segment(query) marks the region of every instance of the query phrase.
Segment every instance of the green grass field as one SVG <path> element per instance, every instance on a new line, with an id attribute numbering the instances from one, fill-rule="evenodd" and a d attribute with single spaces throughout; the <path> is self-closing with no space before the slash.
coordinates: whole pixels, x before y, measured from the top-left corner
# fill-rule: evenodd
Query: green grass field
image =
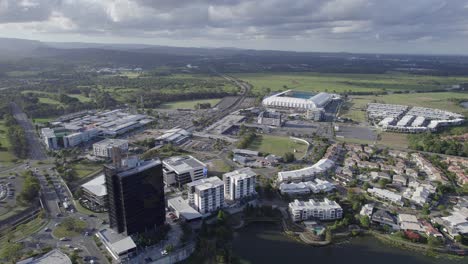
<path id="1" fill-rule="evenodd" d="M 378 96 L 351 96 L 351 101 L 347 103 L 347 107 L 349 107 L 349 111 L 345 111 L 342 116 L 344 117 L 351 118 L 357 122 L 365 121 L 366 104 L 373 102 L 395 104 L 400 104 L 412 106 L 417 106 L 434 108 L 446 110 L 463 114 L 468 115 L 468 110 L 453 102 L 449 99 L 464 99 L 468 100 L 468 93 L 446 92 L 442 92 L 440 93 L 422 93 L 400 94 L 394 94 Z"/>
<path id="2" fill-rule="evenodd" d="M 294 153 L 296 158 L 298 159 L 303 157 L 303 156 L 307 150 L 307 145 L 302 142 L 296 142 L 288 137 L 275 136 L 265 135 L 257 135 L 257 138 L 250 145 L 247 149 L 258 151 L 265 153 L 276 154 L 274 155 L 282 156 L 284 153 L 289 152 Z M 294 150 L 298 151 L 295 154 L 294 151 Z"/>
<path id="3" fill-rule="evenodd" d="M 52 121 L 56 119 L 56 117 L 47 117 L 43 118 L 35 118 L 33 119 L 34 123 L 47 123 Z"/>
<path id="4" fill-rule="evenodd" d="M 79 162 L 81 163 L 76 163 L 72 164 L 72 168 L 74 169 L 77 174 L 77 175 L 79 178 L 83 178 L 101 169 L 102 169 L 102 165 L 92 163 L 84 162 Z"/>
<path id="5" fill-rule="evenodd" d="M 209 172 L 225 173 L 231 171 L 232 169 L 232 167 L 221 159 L 215 159 L 217 160 L 213 160 L 208 166 L 209 166 Z"/>
<path id="6" fill-rule="evenodd" d="M 335 92 L 339 93 L 352 91 L 357 92 L 362 92 L 390 90 L 424 90 L 439 89 L 453 84 L 457 84 L 468 81 L 468 77 L 444 77 L 432 76 L 412 75 L 399 73 L 379 74 L 335 74 L 313 73 L 250 73 L 248 74 L 236 74 L 235 76 L 252 84 L 254 91 L 259 91 L 265 88 L 270 88 L 271 91 L 280 91 L 288 89 L 293 89 L 305 91 L 322 91 Z"/>
<path id="7" fill-rule="evenodd" d="M 40 103 L 46 104 L 59 105 L 63 105 L 60 102 L 50 98 L 46 97 L 38 97 Z"/>
<path id="8" fill-rule="evenodd" d="M 84 96 L 80 94 L 66 94 L 70 97 L 72 97 L 78 99 L 79 101 L 84 103 L 94 101 L 91 98 Z"/>
<path id="9" fill-rule="evenodd" d="M 59 225 L 58 227 L 53 230 L 53 235 L 58 238 L 67 237 L 67 238 L 72 237 L 74 237 L 80 234 L 80 233 L 75 230 L 83 230 L 87 225 L 85 221 L 74 219 L 74 230 L 67 230 L 63 225 Z"/>
<path id="10" fill-rule="evenodd" d="M 218 103 L 223 99 L 202 99 L 200 100 L 183 101 L 179 101 L 163 104 L 159 108 L 166 109 L 195 109 L 196 104 L 201 103 L 210 103 L 213 108 Z"/>

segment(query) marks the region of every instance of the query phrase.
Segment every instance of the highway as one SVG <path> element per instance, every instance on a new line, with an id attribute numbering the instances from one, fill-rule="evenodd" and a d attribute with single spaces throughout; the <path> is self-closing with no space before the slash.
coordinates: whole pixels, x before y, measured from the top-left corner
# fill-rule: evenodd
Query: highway
<path id="1" fill-rule="evenodd" d="M 29 147 L 29 158 L 32 160 L 45 160 L 48 158 L 46 153 L 37 135 L 36 134 L 35 129 L 32 123 L 26 115 L 18 105 L 14 102 L 10 103 L 10 104 L 14 118 L 16 119 L 18 123 L 24 130 L 26 135 L 26 139 Z"/>
<path id="2" fill-rule="evenodd" d="M 81 213 L 76 210 L 65 210 L 62 206 L 64 202 L 72 203 L 73 197 L 66 185 L 57 172 L 52 162 L 39 139 L 32 123 L 23 111 L 16 103 L 12 102 L 10 105 L 14 116 L 20 126 L 24 129 L 29 149 L 29 160 L 24 164 L 5 169 L 5 171 L 22 171 L 31 169 L 39 181 L 41 186 L 41 200 L 45 210 L 48 219 L 50 220 L 46 227 L 35 234 L 22 240 L 33 246 L 37 244 L 48 245 L 54 247 L 63 247 L 68 244 L 71 247 L 80 249 L 83 256 L 92 257 L 96 261 L 93 263 L 109 263 L 97 247 L 93 239 L 94 232 L 100 228 L 102 224 L 102 220 L 96 216 L 92 217 L 86 214 Z M 87 230 L 90 235 L 81 234 L 76 237 L 68 238 L 68 241 L 62 241 L 58 238 L 53 236 L 51 230 L 55 229 L 66 217 L 70 217 L 80 219 L 87 223 Z M 51 183 L 50 185 L 45 176 L 46 173 L 50 175 Z"/>

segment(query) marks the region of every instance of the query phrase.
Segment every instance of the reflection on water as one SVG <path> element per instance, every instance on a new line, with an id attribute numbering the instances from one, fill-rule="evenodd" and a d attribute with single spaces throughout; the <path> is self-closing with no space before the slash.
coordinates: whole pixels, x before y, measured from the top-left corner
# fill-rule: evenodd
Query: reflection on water
<path id="1" fill-rule="evenodd" d="M 272 224 L 252 224 L 247 227 L 240 230 L 236 234 L 234 242 L 234 253 L 247 263 L 286 263 L 291 264 L 295 261 L 315 263 L 340 264 L 346 263 L 371 264 L 401 264 L 405 263 L 418 264 L 446 264 L 455 264 L 468 263 L 466 258 L 454 260 L 444 259 L 438 259 L 425 256 L 421 254 L 388 246 L 371 237 L 361 237 L 355 238 L 350 241 L 335 245 L 324 247 L 313 247 L 296 242 L 290 238 L 285 236 L 281 232 L 280 227 Z"/>

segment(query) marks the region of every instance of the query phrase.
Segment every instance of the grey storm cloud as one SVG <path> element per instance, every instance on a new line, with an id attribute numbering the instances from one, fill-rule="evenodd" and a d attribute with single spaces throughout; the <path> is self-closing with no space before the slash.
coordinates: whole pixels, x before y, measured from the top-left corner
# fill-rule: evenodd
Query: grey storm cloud
<path id="1" fill-rule="evenodd" d="M 104 34 L 125 37 L 152 37 L 226 39 L 255 39 L 300 38 L 317 37 L 323 39 L 379 39 L 400 40 L 439 39 L 443 38 L 466 37 L 468 33 L 468 1 L 463 0 L 296 0 L 0 0 L 0 28 L 12 25 L 42 32 L 87 34 L 91 35 Z"/>

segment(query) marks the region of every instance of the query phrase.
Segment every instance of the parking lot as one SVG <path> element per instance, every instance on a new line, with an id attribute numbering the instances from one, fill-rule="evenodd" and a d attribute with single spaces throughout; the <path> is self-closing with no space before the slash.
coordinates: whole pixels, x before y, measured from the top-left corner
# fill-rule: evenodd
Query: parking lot
<path id="1" fill-rule="evenodd" d="M 339 137 L 357 139 L 361 140 L 376 141 L 377 139 L 377 132 L 372 128 L 367 127 L 355 126 L 339 125 L 339 131 L 336 132 L 336 136 Z"/>
<path id="2" fill-rule="evenodd" d="M 21 192 L 23 184 L 24 179 L 20 176 L 7 174 L 8 175 L 0 175 L 0 219 L 8 216 L 14 214 L 17 210 L 15 209 L 22 210 L 17 205 L 16 196 Z"/>

